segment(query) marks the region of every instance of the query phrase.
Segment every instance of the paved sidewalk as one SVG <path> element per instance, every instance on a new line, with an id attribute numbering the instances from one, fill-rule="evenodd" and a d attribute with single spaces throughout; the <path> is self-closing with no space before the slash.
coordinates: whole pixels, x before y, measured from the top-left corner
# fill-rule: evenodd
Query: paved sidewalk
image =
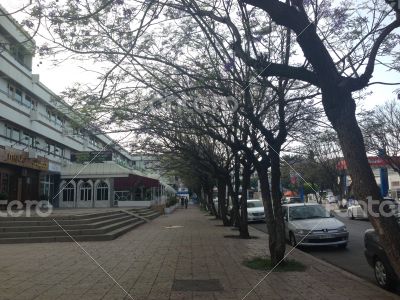
<path id="1" fill-rule="evenodd" d="M 250 227 L 251 234 L 261 238 L 248 240 L 224 238 L 225 235 L 237 235 L 237 231 L 220 226 L 221 222 L 214 220 L 196 207 L 189 207 L 189 210 L 178 209 L 173 214 L 160 217 L 149 223 L 145 224 L 114 241 L 102 242 L 81 242 L 84 248 L 136 300 L 145 299 L 242 299 L 266 273 L 249 269 L 242 265 L 242 261 L 246 258 L 263 255 L 267 248 L 267 240 L 264 234 Z M 74 300 L 99 299 L 131 299 L 74 243 L 0 245 L 0 299 Z M 310 267 L 304 272 L 272 273 L 245 299 L 398 299 L 396 295 L 389 294 L 372 284 L 301 252 L 294 250 L 290 256 L 296 258 Z M 211 279 L 218 280 L 224 291 L 173 291 L 179 288 L 177 280 L 193 280 L 191 279 L 206 280 Z M 183 288 L 190 286 L 183 284 Z"/>

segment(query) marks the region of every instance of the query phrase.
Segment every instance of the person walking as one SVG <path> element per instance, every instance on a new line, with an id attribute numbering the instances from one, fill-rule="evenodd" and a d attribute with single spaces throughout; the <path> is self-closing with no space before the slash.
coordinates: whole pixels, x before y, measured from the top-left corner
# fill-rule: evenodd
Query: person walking
<path id="1" fill-rule="evenodd" d="M 184 201 L 185 203 L 184 197 L 182 197 L 180 198 L 181 204 L 181 208 L 185 207 L 184 206 Z"/>
<path id="2" fill-rule="evenodd" d="M 188 199 L 186 196 L 184 200 L 185 208 L 186 210 L 188 206 Z"/>

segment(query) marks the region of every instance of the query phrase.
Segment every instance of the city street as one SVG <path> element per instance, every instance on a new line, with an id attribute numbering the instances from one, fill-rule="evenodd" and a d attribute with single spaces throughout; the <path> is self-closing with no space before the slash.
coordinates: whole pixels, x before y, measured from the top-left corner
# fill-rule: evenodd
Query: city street
<path id="1" fill-rule="evenodd" d="M 368 220 L 351 220 L 347 218 L 337 217 L 340 220 L 345 223 L 349 232 L 349 241 L 348 246 L 345 250 L 334 247 L 325 247 L 303 248 L 302 250 L 312 255 L 335 265 L 369 281 L 375 282 L 373 270 L 368 264 L 364 256 L 364 248 L 363 239 L 365 230 L 373 227 Z M 253 223 L 252 226 L 262 231 L 266 232 L 266 227 L 265 223 Z"/>
<path id="2" fill-rule="evenodd" d="M 397 297 L 362 279 L 295 249 L 289 257 L 308 267 L 302 272 L 277 272 L 267 273 L 267 270 L 256 270 L 246 267 L 243 262 L 251 258 L 268 254 L 267 243 L 267 236 L 253 228 L 249 228 L 250 234 L 258 239 L 246 239 L 226 238 L 233 235 L 231 228 L 222 226 L 219 221 L 194 206 L 190 205 L 187 209 L 177 209 L 171 214 L 160 216 L 112 241 L 96 241 L 76 243 L 57 243 L 5 244 L 0 247 L 0 281 L 0 300 L 54 300 L 87 300 L 94 299 L 113 300 L 117 299 L 182 300 L 218 299 L 227 300 L 252 299 L 296 299 L 300 300 L 321 299 L 335 300 L 340 299 L 397 299 Z"/>

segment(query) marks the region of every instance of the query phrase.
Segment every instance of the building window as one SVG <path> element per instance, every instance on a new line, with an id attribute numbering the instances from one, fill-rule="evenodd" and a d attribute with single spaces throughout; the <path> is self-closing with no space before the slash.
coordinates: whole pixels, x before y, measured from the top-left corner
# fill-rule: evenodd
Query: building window
<path id="1" fill-rule="evenodd" d="M 92 188 L 90 184 L 86 182 L 82 184 L 80 188 L 80 200 L 83 201 L 91 201 L 92 199 Z"/>
<path id="2" fill-rule="evenodd" d="M 51 202 L 52 202 L 53 199 L 51 197 L 53 196 L 54 192 L 54 176 L 50 175 L 42 175 L 40 178 L 40 200 L 47 200 Z M 67 194 L 66 196 L 70 198 L 72 196 Z"/>
<path id="3" fill-rule="evenodd" d="M 33 109 L 35 107 L 35 103 L 33 99 L 30 95 L 25 94 L 24 100 L 23 101 L 23 105 L 31 109 Z"/>
<path id="4" fill-rule="evenodd" d="M 64 187 L 63 192 L 63 202 L 74 202 L 75 189 L 73 184 L 70 182 Z"/>
<path id="5" fill-rule="evenodd" d="M 9 189 L 9 174 L 7 173 L 0 173 L 0 193 L 3 193 L 7 195 L 8 197 Z"/>
<path id="6" fill-rule="evenodd" d="M 64 123 L 64 121 L 60 116 L 56 116 L 56 125 L 63 127 Z"/>
<path id="7" fill-rule="evenodd" d="M 12 128 L 8 126 L 6 126 L 5 129 L 5 134 L 7 138 L 12 139 Z"/>
<path id="8" fill-rule="evenodd" d="M 55 146 L 54 147 L 54 155 L 55 155 L 61 156 L 62 152 L 61 154 L 61 149 L 59 147 Z"/>
<path id="9" fill-rule="evenodd" d="M 23 99 L 23 94 L 22 90 L 9 83 L 8 86 L 8 88 L 9 96 L 13 99 L 21 103 L 22 103 Z"/>
<path id="10" fill-rule="evenodd" d="M 50 121 L 51 119 L 51 113 L 49 109 L 47 107 L 46 111 L 47 117 Z"/>
<path id="11" fill-rule="evenodd" d="M 50 121 L 51 122 L 57 125 L 62 126 L 63 126 L 65 121 L 59 116 L 55 113 L 53 112 L 51 108 L 47 108 L 46 111 L 47 117 Z"/>
<path id="12" fill-rule="evenodd" d="M 103 181 L 102 181 L 97 185 L 96 192 L 96 200 L 99 201 L 104 201 L 108 200 L 108 184 Z"/>
<path id="13" fill-rule="evenodd" d="M 151 188 L 147 188 L 145 191 L 145 200 L 152 200 L 152 190 Z"/>
<path id="14" fill-rule="evenodd" d="M 137 201 L 143 200 L 142 199 L 142 192 L 141 188 L 136 188 L 135 191 L 135 196 L 134 200 Z"/>
<path id="15" fill-rule="evenodd" d="M 47 144 L 47 152 L 48 154 L 52 154 L 54 149 L 54 146 L 50 144 Z"/>
<path id="16" fill-rule="evenodd" d="M 13 98 L 14 100 L 15 90 L 16 88 L 12 85 L 9 83 L 8 86 L 8 93 L 9 97 Z"/>
<path id="17" fill-rule="evenodd" d="M 13 127 L 12 132 L 11 139 L 16 141 L 20 141 L 20 131 L 14 128 Z"/>
<path id="18" fill-rule="evenodd" d="M 53 144 L 47 143 L 46 144 L 45 150 L 50 156 L 50 154 L 56 156 L 64 157 L 64 153 L 65 153 L 64 149 Z"/>
<path id="19" fill-rule="evenodd" d="M 24 136 L 23 143 L 24 143 L 29 146 L 34 146 L 34 138 L 30 135 L 24 132 Z"/>
<path id="20" fill-rule="evenodd" d="M 19 45 L 11 45 L 10 50 L 10 54 L 20 63 L 24 65 L 24 60 L 25 52 L 23 48 Z"/>

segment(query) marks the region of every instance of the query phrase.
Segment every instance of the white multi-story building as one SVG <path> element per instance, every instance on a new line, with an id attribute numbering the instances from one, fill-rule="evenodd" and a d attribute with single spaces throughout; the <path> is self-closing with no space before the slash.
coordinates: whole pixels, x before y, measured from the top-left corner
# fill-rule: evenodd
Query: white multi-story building
<path id="1" fill-rule="evenodd" d="M 0 161 L 0 200 L 47 200 L 59 207 L 77 207 L 108 206 L 118 205 L 118 192 L 125 192 L 124 197 L 119 201 L 146 200 L 146 206 L 156 199 L 160 200 L 166 187 L 156 179 L 148 177 L 133 170 L 135 159 L 108 136 L 92 130 L 90 124 L 84 124 L 78 114 L 55 94 L 40 82 L 39 75 L 32 74 L 32 62 L 35 51 L 35 43 L 17 22 L 0 6 Z M 96 162 L 89 167 L 82 163 Z M 124 177 L 132 178 L 122 183 Z M 96 174 L 95 170 L 102 170 L 101 174 Z M 115 190 L 115 186 L 119 187 L 122 191 Z"/>

